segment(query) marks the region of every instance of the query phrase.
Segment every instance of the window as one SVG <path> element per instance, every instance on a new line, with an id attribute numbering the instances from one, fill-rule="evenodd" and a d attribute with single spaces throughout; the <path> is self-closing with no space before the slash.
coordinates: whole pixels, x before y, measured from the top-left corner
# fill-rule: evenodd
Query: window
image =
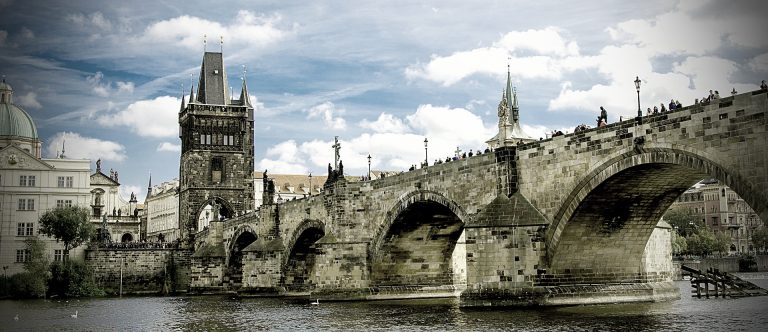
<path id="1" fill-rule="evenodd" d="M 24 236 L 25 227 L 25 223 L 18 223 L 17 226 L 17 236 Z"/>
<path id="2" fill-rule="evenodd" d="M 211 181 L 214 183 L 219 183 L 223 181 L 224 180 L 223 176 L 223 172 L 224 162 L 222 157 L 214 157 L 213 159 L 212 157 L 211 168 Z"/>
<path id="3" fill-rule="evenodd" d="M 18 223 L 17 226 L 17 236 L 33 236 L 34 234 L 34 223 Z"/>
<path id="4" fill-rule="evenodd" d="M 17 250 L 16 251 L 16 262 L 19 263 L 27 262 L 30 258 L 30 255 L 28 250 L 23 249 L 19 249 Z"/>
<path id="5" fill-rule="evenodd" d="M 58 187 L 62 188 L 66 187 L 67 188 L 72 188 L 73 186 L 73 177 L 71 176 L 59 176 L 58 179 Z"/>
<path id="6" fill-rule="evenodd" d="M 26 185 L 27 187 L 27 176 L 25 175 L 21 175 L 19 178 L 19 186 L 25 187 Z"/>
<path id="7" fill-rule="evenodd" d="M 209 134 L 200 134 L 200 144 L 206 145 L 210 145 L 211 143 L 211 135 Z"/>
<path id="8" fill-rule="evenodd" d="M 56 203 L 56 207 L 58 208 L 71 207 L 72 205 L 72 200 L 57 200 Z"/>
<path id="9" fill-rule="evenodd" d="M 18 210 L 23 211 L 31 211 L 35 209 L 34 204 L 34 199 L 23 199 L 23 198 L 18 200 Z"/>
<path id="10" fill-rule="evenodd" d="M 54 250 L 54 261 L 57 262 L 61 262 L 67 259 L 68 257 L 63 254 L 63 250 L 57 249 L 58 250 Z"/>
<path id="11" fill-rule="evenodd" d="M 33 236 L 34 234 L 34 223 L 26 223 L 26 236 Z"/>

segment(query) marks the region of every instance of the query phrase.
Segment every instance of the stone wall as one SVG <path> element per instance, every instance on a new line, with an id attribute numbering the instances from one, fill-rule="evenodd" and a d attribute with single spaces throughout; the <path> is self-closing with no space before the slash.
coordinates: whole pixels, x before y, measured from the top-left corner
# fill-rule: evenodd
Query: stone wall
<path id="1" fill-rule="evenodd" d="M 120 289 L 120 273 L 122 264 L 122 274 L 123 294 L 162 294 L 186 292 L 189 285 L 190 266 L 189 262 L 190 252 L 185 250 L 172 249 L 87 249 L 85 262 L 94 269 L 95 278 L 98 285 L 108 294 L 118 294 Z"/>

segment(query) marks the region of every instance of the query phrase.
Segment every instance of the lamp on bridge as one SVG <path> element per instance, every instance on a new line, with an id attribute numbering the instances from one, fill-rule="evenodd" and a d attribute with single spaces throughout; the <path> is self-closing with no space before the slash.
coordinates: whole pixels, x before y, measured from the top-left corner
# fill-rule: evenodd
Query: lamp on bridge
<path id="1" fill-rule="evenodd" d="M 370 154 L 367 156 L 368 164 L 368 179 L 370 182 L 371 178 L 371 158 L 372 158 Z"/>
<path id="2" fill-rule="evenodd" d="M 641 80 L 640 81 L 639 76 L 636 76 L 636 80 L 634 81 L 637 93 L 638 107 L 638 115 L 637 113 L 638 121 L 642 116 L 642 111 L 640 105 L 640 100 L 639 96 Z"/>
<path id="3" fill-rule="evenodd" d="M 311 171 L 308 176 L 309 180 L 309 196 L 312 196 L 312 176 Z"/>
<path id="4" fill-rule="evenodd" d="M 424 167 L 427 167 L 428 165 L 428 141 L 426 137 L 425 138 L 424 142 L 425 152 L 425 160 Z"/>

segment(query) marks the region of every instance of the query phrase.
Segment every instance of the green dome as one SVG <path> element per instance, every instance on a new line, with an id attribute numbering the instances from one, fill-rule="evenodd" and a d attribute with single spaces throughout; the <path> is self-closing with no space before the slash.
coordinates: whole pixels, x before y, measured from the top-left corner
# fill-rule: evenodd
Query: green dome
<path id="1" fill-rule="evenodd" d="M 0 85 L 0 136 L 14 136 L 27 138 L 38 139 L 36 127 L 31 117 L 22 109 L 12 103 L 12 88 L 4 80 Z"/>

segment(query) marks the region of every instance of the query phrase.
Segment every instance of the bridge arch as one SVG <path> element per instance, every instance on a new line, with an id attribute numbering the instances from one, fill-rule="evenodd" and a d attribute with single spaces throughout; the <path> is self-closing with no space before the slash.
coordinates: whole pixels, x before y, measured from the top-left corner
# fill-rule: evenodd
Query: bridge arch
<path id="1" fill-rule="evenodd" d="M 697 182 L 705 178 L 716 178 L 730 187 L 745 199 L 759 214 L 766 209 L 766 201 L 755 187 L 741 178 L 737 172 L 730 172 L 705 154 L 662 146 L 620 152 L 592 169 L 564 200 L 556 214 L 547 235 L 548 255 L 551 271 L 584 271 L 596 269 L 612 273 L 631 272 L 644 273 L 642 266 L 644 250 L 659 219 L 679 195 Z"/>
<path id="2" fill-rule="evenodd" d="M 229 278 L 230 287 L 238 288 L 242 284 L 243 264 L 243 250 L 256 240 L 258 237 L 256 232 L 248 225 L 241 225 L 235 230 L 228 246 L 226 264 L 227 262 L 227 274 Z"/>
<path id="3" fill-rule="evenodd" d="M 453 256 L 457 243 L 468 217 L 463 208 L 440 193 L 428 190 L 417 190 L 402 195 L 388 212 L 376 231 L 369 248 L 369 266 L 371 270 L 371 281 L 373 286 L 438 285 L 454 284 L 456 263 L 462 263 L 459 268 L 466 269 L 465 255 Z"/>
<path id="4" fill-rule="evenodd" d="M 325 224 L 319 220 L 309 219 L 304 219 L 293 232 L 291 237 L 288 242 L 288 247 L 287 255 L 284 255 L 282 262 L 283 279 L 281 283 L 290 291 L 305 291 L 309 290 L 313 287 L 312 278 L 314 274 L 316 251 L 312 246 L 325 235 Z"/>
<path id="5" fill-rule="evenodd" d="M 207 227 L 211 220 L 213 220 L 218 216 L 213 216 L 215 208 L 213 207 L 218 207 L 218 214 L 227 219 L 234 217 L 235 210 L 230 202 L 228 202 L 225 198 L 218 196 L 214 196 L 201 203 L 197 208 L 195 214 L 196 217 L 195 222 L 196 231 L 201 231 L 206 227 Z"/>

